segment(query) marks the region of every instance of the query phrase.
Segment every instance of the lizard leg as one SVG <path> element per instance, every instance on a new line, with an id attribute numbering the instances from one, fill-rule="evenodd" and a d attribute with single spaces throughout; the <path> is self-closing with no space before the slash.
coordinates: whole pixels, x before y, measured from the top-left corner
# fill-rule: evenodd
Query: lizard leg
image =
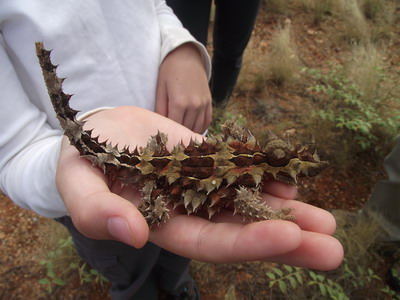
<path id="1" fill-rule="evenodd" d="M 252 221 L 270 220 L 274 219 L 294 221 L 295 219 L 293 215 L 291 215 L 292 209 L 288 208 L 280 209 L 274 209 L 262 203 L 260 194 L 259 189 L 252 189 L 241 187 L 237 190 L 237 194 L 234 200 L 234 212 L 242 215 L 244 219 Z"/>
<path id="2" fill-rule="evenodd" d="M 164 196 L 162 195 L 153 196 L 153 193 L 152 193 L 156 186 L 153 182 L 149 182 L 142 188 L 143 201 L 138 209 L 142 214 L 146 220 L 150 228 L 155 224 L 160 225 L 168 221 L 169 220 L 169 216 L 168 212 L 167 203 Z"/>

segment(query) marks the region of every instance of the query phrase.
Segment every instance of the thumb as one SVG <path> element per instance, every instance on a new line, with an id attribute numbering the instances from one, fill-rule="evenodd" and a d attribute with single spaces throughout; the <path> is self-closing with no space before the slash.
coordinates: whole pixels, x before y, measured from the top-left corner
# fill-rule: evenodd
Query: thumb
<path id="1" fill-rule="evenodd" d="M 90 194 L 80 201 L 74 201 L 74 205 L 68 207 L 72 220 L 76 228 L 84 235 L 93 239 L 101 239 L 116 240 L 123 242 L 136 248 L 140 248 L 144 246 L 148 239 L 149 233 L 149 229 L 145 220 L 141 214 L 133 204 L 117 195 L 106 191 Z"/>

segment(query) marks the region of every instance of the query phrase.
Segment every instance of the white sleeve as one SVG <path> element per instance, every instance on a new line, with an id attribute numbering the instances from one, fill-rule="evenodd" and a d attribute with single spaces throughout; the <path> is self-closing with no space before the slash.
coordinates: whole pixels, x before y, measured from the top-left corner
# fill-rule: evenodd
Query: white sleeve
<path id="1" fill-rule="evenodd" d="M 211 61 L 208 53 L 206 48 L 191 35 L 188 30 L 184 28 L 179 20 L 173 12 L 171 8 L 167 6 L 164 0 L 155 0 L 156 11 L 158 18 L 160 26 L 161 38 L 162 45 L 161 46 L 161 53 L 160 62 L 162 62 L 167 55 L 176 48 L 181 45 L 188 42 L 192 43 L 196 46 L 200 53 L 202 57 L 206 72 L 209 79 L 211 75 Z"/>
<path id="2" fill-rule="evenodd" d="M 41 215 L 52 218 L 66 215 L 67 211 L 55 184 L 55 177 L 62 136 L 61 132 L 50 127 L 46 122 L 48 116 L 31 103 L 20 82 L 17 74 L 6 52 L 3 37 L 0 35 L 0 135 L 0 189 L 6 194 L 18 205 L 26 209 L 30 209 Z"/>

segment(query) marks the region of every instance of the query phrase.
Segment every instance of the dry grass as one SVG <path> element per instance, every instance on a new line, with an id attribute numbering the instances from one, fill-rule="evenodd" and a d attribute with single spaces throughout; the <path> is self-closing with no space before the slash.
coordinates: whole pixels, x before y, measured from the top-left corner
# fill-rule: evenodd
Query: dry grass
<path id="1" fill-rule="evenodd" d="M 371 20 L 375 20 L 384 13 L 385 9 L 385 7 L 384 0 L 358 0 L 359 4 L 360 7 L 363 13 L 366 18 Z"/>
<path id="2" fill-rule="evenodd" d="M 269 47 L 268 53 L 264 54 L 260 52 L 259 48 L 251 42 L 247 48 L 244 59 L 244 63 L 236 88 L 242 92 L 246 92 L 259 93 L 265 88 L 267 83 L 272 83 L 277 86 L 281 86 L 286 84 L 293 83 L 299 75 L 300 64 L 294 43 L 291 38 L 290 21 L 291 20 L 287 19 L 284 26 L 278 26 L 275 31 L 271 39 L 268 43 Z"/>
<path id="3" fill-rule="evenodd" d="M 266 7 L 269 14 L 272 14 L 287 15 L 288 13 L 291 2 L 291 0 L 265 0 L 264 2 Z"/>
<path id="4" fill-rule="evenodd" d="M 382 54 L 384 51 L 380 50 L 372 44 L 362 45 L 354 47 L 348 60 L 345 65 L 345 69 L 350 79 L 357 84 L 360 89 L 364 101 L 373 102 L 377 102 L 378 99 L 382 99 L 379 94 L 380 91 L 379 86 L 382 80 L 382 72 L 384 65 L 383 66 Z"/>
<path id="5" fill-rule="evenodd" d="M 266 58 L 266 64 L 265 72 L 266 80 L 275 84 L 278 86 L 294 82 L 299 73 L 299 62 L 295 46 L 291 38 L 290 21 L 287 19 L 285 26 L 278 28 L 272 38 L 270 45 L 270 50 Z"/>
<path id="6" fill-rule="evenodd" d="M 337 2 L 333 0 L 301 0 L 301 4 L 307 13 L 311 14 L 311 15 L 313 19 L 313 23 L 314 25 L 318 25 L 324 20 L 327 15 L 331 15 L 335 6 L 333 5 Z"/>
<path id="7" fill-rule="evenodd" d="M 335 236 L 341 242 L 344 247 L 346 260 L 347 264 L 351 267 L 364 266 L 371 266 L 373 257 L 371 255 L 371 251 L 377 246 L 381 239 L 383 231 L 380 225 L 380 220 L 381 216 L 375 212 L 367 210 L 356 212 L 351 212 L 339 210 L 333 211 L 333 213 L 337 222 L 337 229 Z"/>
<path id="8" fill-rule="evenodd" d="M 251 91 L 253 93 L 262 90 L 265 86 L 265 81 L 264 77 L 266 62 L 266 56 L 261 53 L 258 47 L 254 43 L 251 39 L 245 51 L 243 66 L 240 73 L 235 89 L 241 93 L 247 94 Z"/>
<path id="9" fill-rule="evenodd" d="M 340 10 L 340 14 L 343 24 L 344 24 L 342 33 L 342 37 L 350 44 L 366 44 L 370 42 L 369 26 L 365 17 L 361 10 L 357 0 L 340 0 L 339 3 Z"/>

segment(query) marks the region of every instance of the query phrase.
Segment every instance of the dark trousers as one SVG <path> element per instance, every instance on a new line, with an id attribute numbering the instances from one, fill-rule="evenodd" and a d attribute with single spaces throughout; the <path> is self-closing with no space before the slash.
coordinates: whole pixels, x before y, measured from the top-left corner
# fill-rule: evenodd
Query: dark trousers
<path id="1" fill-rule="evenodd" d="M 241 69 L 243 54 L 251 35 L 255 22 L 261 0 L 215 0 L 215 15 L 213 37 L 213 42 L 212 75 L 210 83 L 211 91 L 214 101 L 218 104 L 229 98 L 234 88 Z M 166 2 L 173 10 L 182 23 L 196 39 L 206 46 L 211 7 L 211 0 L 167 0 Z"/>
<path id="2" fill-rule="evenodd" d="M 158 299 L 158 290 L 162 289 L 171 294 L 179 293 L 184 287 L 190 279 L 189 270 L 190 259 L 178 256 L 159 247 L 151 243 L 147 243 L 142 249 L 137 249 L 120 242 L 108 240 L 96 240 L 88 238 L 83 235 L 75 228 L 70 217 L 65 216 L 55 220 L 65 225 L 71 234 L 78 253 L 88 264 L 112 282 L 112 285 L 110 293 L 113 299 L 122 300 L 133 299 L 154 300 Z"/>

